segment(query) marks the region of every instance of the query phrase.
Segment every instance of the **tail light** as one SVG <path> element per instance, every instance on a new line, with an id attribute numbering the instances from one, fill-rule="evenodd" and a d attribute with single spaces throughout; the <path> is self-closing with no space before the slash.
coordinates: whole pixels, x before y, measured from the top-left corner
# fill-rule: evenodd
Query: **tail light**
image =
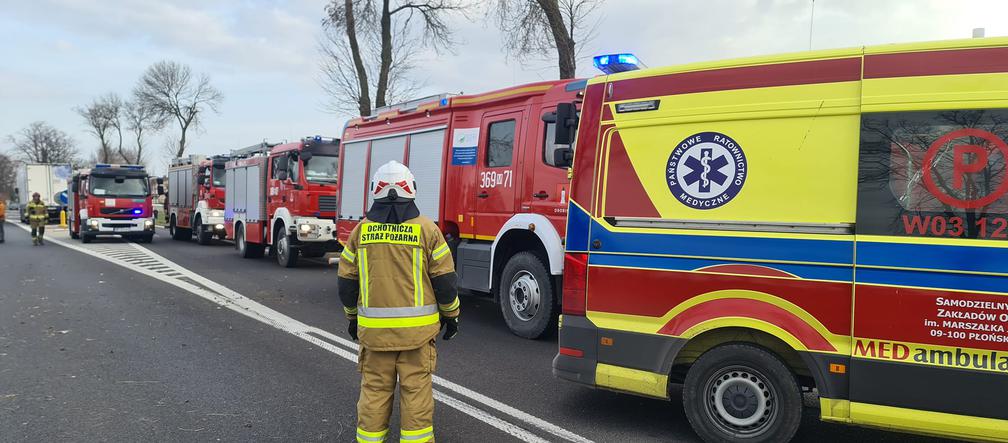
<path id="1" fill-rule="evenodd" d="M 562 299 L 562 313 L 566 315 L 586 316 L 586 290 L 588 266 L 588 254 L 580 253 L 565 253 Z"/>

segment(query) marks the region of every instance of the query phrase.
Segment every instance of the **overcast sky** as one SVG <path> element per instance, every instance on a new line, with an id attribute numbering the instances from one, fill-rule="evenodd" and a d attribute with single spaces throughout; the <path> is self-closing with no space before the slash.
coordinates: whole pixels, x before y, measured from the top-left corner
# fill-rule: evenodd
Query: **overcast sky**
<path id="1" fill-rule="evenodd" d="M 71 134 L 84 155 L 96 151 L 98 140 L 86 133 L 83 120 L 72 110 L 109 91 L 128 96 L 139 75 L 151 64 L 165 58 L 187 63 L 197 72 L 206 73 L 226 96 L 218 114 L 206 114 L 202 130 L 190 136 L 192 153 L 217 154 L 266 139 L 276 141 L 316 134 L 338 136 L 348 116 L 326 112 L 318 81 L 317 43 L 325 0 L 4 0 L 0 16 L 0 139 L 42 119 Z M 597 11 L 598 35 L 584 46 L 578 70 L 581 76 L 592 76 L 591 54 L 631 51 L 650 67 L 735 57 L 808 50 L 811 0 L 608 0 Z M 970 37 L 974 27 L 985 27 L 987 36 L 1008 36 L 1008 0 L 816 0 L 811 48 L 820 49 L 887 43 Z M 556 77 L 555 61 L 531 57 L 524 63 L 502 53 L 499 34 L 492 22 L 455 17 L 450 20 L 459 43 L 452 54 L 425 54 L 415 77 L 425 85 L 422 95 L 450 92 L 472 93 Z M 162 172 L 165 133 L 149 137 L 149 165 Z M 9 144 L 1 141 L 0 152 Z"/>

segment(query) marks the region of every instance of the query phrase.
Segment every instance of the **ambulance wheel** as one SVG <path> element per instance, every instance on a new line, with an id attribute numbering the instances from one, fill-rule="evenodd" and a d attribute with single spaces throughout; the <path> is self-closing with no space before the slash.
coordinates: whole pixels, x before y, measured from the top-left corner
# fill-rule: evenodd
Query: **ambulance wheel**
<path id="1" fill-rule="evenodd" d="M 507 325 L 514 334 L 529 339 L 537 339 L 545 335 L 553 323 L 555 316 L 555 302 L 552 278 L 540 259 L 531 252 L 520 252 L 510 258 L 503 270 L 498 290 L 501 311 Z"/>
<path id="2" fill-rule="evenodd" d="M 206 225 L 202 224 L 201 218 L 197 217 L 194 224 L 196 235 L 197 240 L 198 244 L 203 245 L 210 245 L 213 235 Z"/>
<path id="3" fill-rule="evenodd" d="M 252 245 L 248 244 L 245 237 L 244 228 L 241 224 L 236 227 L 235 238 L 235 243 L 236 247 L 243 258 L 261 258 L 263 255 L 263 246 L 259 244 Z"/>
<path id="4" fill-rule="evenodd" d="M 278 264 L 284 267 L 289 268 L 296 267 L 298 262 L 299 254 L 299 250 L 291 247 L 291 243 L 288 233 L 281 227 L 274 236 L 275 240 L 273 247 L 274 249 Z"/>
<path id="5" fill-rule="evenodd" d="M 714 348 L 701 355 L 688 371 L 683 388 L 683 404 L 686 415 L 695 432 L 706 442 L 788 442 L 798 429 L 802 414 L 802 401 L 799 387 L 790 369 L 777 357 L 763 348 L 749 344 L 733 343 Z"/>

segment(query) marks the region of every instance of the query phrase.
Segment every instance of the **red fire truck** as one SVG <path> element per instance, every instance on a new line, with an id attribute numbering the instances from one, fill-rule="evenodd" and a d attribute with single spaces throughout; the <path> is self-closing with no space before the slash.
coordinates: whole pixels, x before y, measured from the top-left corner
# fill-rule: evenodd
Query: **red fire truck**
<path id="1" fill-rule="evenodd" d="M 351 120 L 344 129 L 341 157 L 340 205 L 338 231 L 343 242 L 370 206 L 368 183 L 375 170 L 392 159 L 408 165 L 416 178 L 419 210 L 440 225 L 456 259 L 460 287 L 488 294 L 500 302 L 503 317 L 514 334 L 531 339 L 543 335 L 555 319 L 559 301 L 558 290 L 562 269 L 568 187 L 567 164 L 553 155 L 560 147 L 551 143 L 555 124 L 550 121 L 558 104 L 579 101 L 585 83 L 582 79 L 533 83 L 475 95 L 429 97 L 377 110 L 374 115 Z"/>
<path id="2" fill-rule="evenodd" d="M 85 243 L 91 242 L 96 236 L 117 235 L 150 243 L 154 235 L 154 226 L 152 196 L 147 173 L 142 165 L 122 165 L 98 164 L 94 168 L 78 170 L 70 177 L 68 185 L 69 197 L 68 219 L 70 235 L 75 239 L 79 238 Z"/>
<path id="3" fill-rule="evenodd" d="M 224 219 L 224 201 L 225 197 L 224 168 L 229 156 L 216 156 L 209 158 L 199 155 L 191 155 L 187 157 L 173 159 L 168 171 L 168 198 L 165 204 L 165 212 L 170 234 L 174 240 L 190 240 L 195 232 L 198 244 L 205 245 L 209 244 L 214 236 L 225 238 Z"/>
<path id="4" fill-rule="evenodd" d="M 226 163 L 225 174 L 226 191 L 224 216 L 227 238 L 233 239 L 240 254 L 246 258 L 262 257 L 267 245 L 281 266 L 295 267 L 300 256 L 321 258 L 325 253 L 341 250 L 340 244 L 336 241 L 337 173 L 340 140 L 315 136 L 297 142 L 276 145 L 263 143 L 232 152 L 232 157 L 240 157 Z"/>

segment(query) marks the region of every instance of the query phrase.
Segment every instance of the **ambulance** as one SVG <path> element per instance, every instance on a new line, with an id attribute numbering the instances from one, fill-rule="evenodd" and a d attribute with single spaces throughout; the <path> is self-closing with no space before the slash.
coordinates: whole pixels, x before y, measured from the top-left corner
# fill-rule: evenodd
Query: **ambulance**
<path id="1" fill-rule="evenodd" d="M 815 393 L 821 420 L 971 440 L 1008 441 L 1008 175 L 1008 38 L 991 38 L 833 50 L 641 70 L 629 54 L 595 58 L 610 73 L 588 80 L 579 120 L 570 111 L 558 113 L 557 120 L 578 125 L 568 215 L 559 352 L 552 365 L 556 377 L 594 387 L 671 400 L 670 385 L 681 385 L 685 414 L 699 437 L 712 442 L 774 442 L 791 440 L 802 418 L 803 390 Z"/>

